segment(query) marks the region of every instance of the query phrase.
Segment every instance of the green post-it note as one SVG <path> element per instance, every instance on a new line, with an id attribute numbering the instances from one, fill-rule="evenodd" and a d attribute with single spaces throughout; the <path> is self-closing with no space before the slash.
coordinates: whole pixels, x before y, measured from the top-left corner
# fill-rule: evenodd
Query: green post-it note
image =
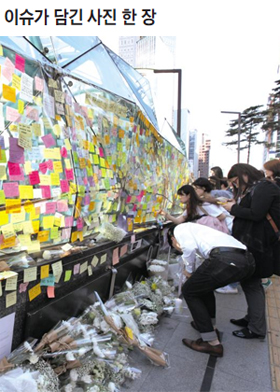
<path id="1" fill-rule="evenodd" d="M 65 273 L 64 282 L 66 282 L 70 280 L 72 275 L 72 270 L 66 270 Z"/>

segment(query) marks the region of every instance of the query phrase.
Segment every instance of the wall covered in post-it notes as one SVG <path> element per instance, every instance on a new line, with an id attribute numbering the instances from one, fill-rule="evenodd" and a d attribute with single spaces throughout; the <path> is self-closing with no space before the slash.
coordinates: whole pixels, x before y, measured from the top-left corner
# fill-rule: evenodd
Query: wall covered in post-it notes
<path id="1" fill-rule="evenodd" d="M 17 53 L 3 46 L 3 54 L 0 58 L 1 71 L 0 88 L 0 159 L 1 166 L 0 189 L 0 249 L 13 247 L 17 250 L 25 250 L 30 253 L 48 246 L 84 240 L 98 231 L 103 222 L 109 222 L 129 230 L 138 225 L 153 223 L 157 210 L 164 207 L 176 212 L 176 189 L 188 181 L 187 158 L 161 137 L 136 104 L 78 79 L 64 71 L 61 75 L 58 70 L 50 65 L 46 66 L 27 58 L 23 59 L 25 66 L 19 65 Z"/>

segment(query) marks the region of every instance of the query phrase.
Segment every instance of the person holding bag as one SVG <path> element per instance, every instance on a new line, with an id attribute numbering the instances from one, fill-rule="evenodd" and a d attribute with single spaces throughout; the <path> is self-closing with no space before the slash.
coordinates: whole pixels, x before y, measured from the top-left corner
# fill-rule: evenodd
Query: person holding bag
<path id="1" fill-rule="evenodd" d="M 264 338 L 266 334 L 265 301 L 265 296 L 263 287 L 261 283 L 261 278 L 269 277 L 278 271 L 278 263 L 275 259 L 275 248 L 278 242 L 277 236 L 268 218 L 268 213 L 277 227 L 280 227 L 280 189 L 271 181 L 263 178 L 263 173 L 252 166 L 248 164 L 239 163 L 232 166 L 228 174 L 228 180 L 233 185 L 234 193 L 234 199 L 222 205 L 234 217 L 232 235 L 238 240 L 247 246 L 248 250 L 253 254 L 256 264 L 256 268 L 252 277 L 241 282 L 241 286 L 245 295 L 248 307 L 248 313 L 243 319 L 230 319 L 233 324 L 243 327 L 241 330 L 233 331 L 233 335 L 240 338 L 250 339 L 255 338 Z"/>

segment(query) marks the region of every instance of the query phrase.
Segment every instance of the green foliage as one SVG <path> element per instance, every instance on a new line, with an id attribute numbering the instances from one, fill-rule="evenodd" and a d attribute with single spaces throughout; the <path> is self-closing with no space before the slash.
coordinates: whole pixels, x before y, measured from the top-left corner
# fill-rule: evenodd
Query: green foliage
<path id="1" fill-rule="evenodd" d="M 255 105 L 257 106 L 252 106 L 246 109 L 241 113 L 240 120 L 240 150 L 245 150 L 246 148 L 248 152 L 247 157 L 247 163 L 249 163 L 250 158 L 250 154 L 252 145 L 259 144 L 264 144 L 265 142 L 258 139 L 261 130 L 261 126 L 263 123 L 263 113 L 262 109 L 263 105 Z M 229 146 L 238 145 L 239 120 L 235 119 L 230 122 L 230 128 L 226 132 L 226 137 L 235 138 L 232 140 L 223 144 Z"/>

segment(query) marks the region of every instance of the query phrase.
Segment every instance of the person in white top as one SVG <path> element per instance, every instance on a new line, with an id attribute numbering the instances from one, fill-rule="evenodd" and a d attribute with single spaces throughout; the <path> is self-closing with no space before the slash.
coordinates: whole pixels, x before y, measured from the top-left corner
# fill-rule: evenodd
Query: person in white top
<path id="1" fill-rule="evenodd" d="M 216 307 L 214 290 L 218 288 L 237 281 L 241 281 L 251 276 L 255 268 L 255 264 L 253 256 L 247 250 L 246 246 L 231 236 L 208 227 L 189 222 L 180 224 L 174 228 L 169 229 L 168 234 L 168 240 L 170 245 L 183 253 L 182 257 L 186 268 L 185 274 L 188 278 L 182 288 L 182 293 L 193 318 L 192 326 L 201 333 L 201 338 L 195 341 L 187 339 L 183 339 L 183 344 L 192 349 L 197 351 L 207 353 L 219 357 L 223 357 L 223 347 L 219 339 L 219 333 L 215 326 Z M 196 252 L 206 260 L 195 270 L 195 258 Z"/>

